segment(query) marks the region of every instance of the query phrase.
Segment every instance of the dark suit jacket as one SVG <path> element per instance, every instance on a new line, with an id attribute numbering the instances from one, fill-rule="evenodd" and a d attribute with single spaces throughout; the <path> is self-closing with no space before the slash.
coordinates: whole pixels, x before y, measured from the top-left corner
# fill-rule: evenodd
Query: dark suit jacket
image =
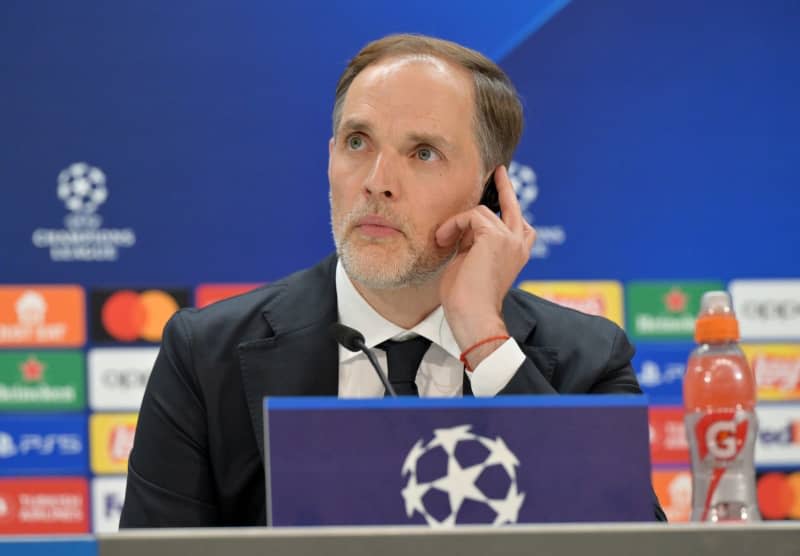
<path id="1" fill-rule="evenodd" d="M 315 266 L 249 293 L 200 309 L 183 309 L 165 327 L 162 345 L 148 384 L 139 415 L 133 450 L 130 455 L 126 495 L 120 527 L 240 526 L 265 524 L 265 482 L 263 465 L 262 404 L 263 396 L 300 395 L 336 396 L 338 392 L 338 348 L 327 328 L 338 319 L 335 286 L 335 255 Z M 504 301 L 503 312 L 507 328 L 528 357 L 501 393 L 640 393 L 630 361 L 634 351 L 622 330 L 607 320 L 566 309 L 520 291 L 511 291 Z M 664 517 L 655 501 L 656 517 Z M 465 378 L 465 394 L 471 393 Z"/>

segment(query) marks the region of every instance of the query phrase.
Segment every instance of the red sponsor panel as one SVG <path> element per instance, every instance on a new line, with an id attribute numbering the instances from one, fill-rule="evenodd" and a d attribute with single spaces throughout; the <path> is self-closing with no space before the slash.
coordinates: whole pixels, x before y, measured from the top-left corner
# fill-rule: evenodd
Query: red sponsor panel
<path id="1" fill-rule="evenodd" d="M 689 447 L 683 418 L 684 410 L 682 406 L 654 406 L 649 409 L 649 418 L 651 459 L 653 464 L 689 464 L 690 460 Z"/>
<path id="2" fill-rule="evenodd" d="M 203 284 L 198 286 L 195 291 L 195 307 L 201 308 L 225 299 L 251 291 L 263 285 L 258 283 L 238 283 L 234 284 Z"/>
<path id="3" fill-rule="evenodd" d="M 89 533 L 90 521 L 88 481 L 84 478 L 59 478 L 0 479 L 0 535 L 11 534 L 48 534 Z"/>

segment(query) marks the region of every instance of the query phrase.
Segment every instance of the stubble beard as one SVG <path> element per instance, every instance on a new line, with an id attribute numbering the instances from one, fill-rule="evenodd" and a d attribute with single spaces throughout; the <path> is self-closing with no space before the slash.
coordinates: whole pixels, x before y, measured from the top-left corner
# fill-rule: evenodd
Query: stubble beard
<path id="1" fill-rule="evenodd" d="M 349 278 L 367 288 L 375 290 L 383 290 L 423 286 L 437 278 L 456 254 L 458 249 L 457 245 L 447 252 L 437 248 L 433 237 L 427 240 L 416 241 L 412 238 L 418 237 L 410 223 L 397 215 L 390 213 L 382 206 L 372 203 L 354 209 L 337 220 L 331 199 L 331 221 L 333 236 L 337 254 Z M 384 239 L 371 239 L 359 236 L 354 224 L 361 218 L 368 215 L 379 215 L 393 222 L 402 231 L 402 236 Z"/>

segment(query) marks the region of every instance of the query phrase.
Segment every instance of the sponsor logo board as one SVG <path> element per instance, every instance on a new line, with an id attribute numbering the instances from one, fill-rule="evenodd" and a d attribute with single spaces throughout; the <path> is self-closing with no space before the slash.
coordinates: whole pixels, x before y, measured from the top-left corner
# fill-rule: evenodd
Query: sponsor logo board
<path id="1" fill-rule="evenodd" d="M 81 347 L 85 342 L 85 304 L 83 291 L 79 286 L 31 285 L 16 285 L 12 286 L 0 286 L 0 348 L 27 347 Z"/>
<path id="2" fill-rule="evenodd" d="M 800 400 L 800 345 L 794 344 L 742 344 L 742 348 L 746 355 L 757 382 L 759 400 Z"/>
<path id="3" fill-rule="evenodd" d="M 249 292 L 261 286 L 263 284 L 255 283 L 236 283 L 234 284 L 202 284 L 197 287 L 195 291 L 195 306 L 201 308 L 225 299 Z"/>
<path id="4" fill-rule="evenodd" d="M 117 477 L 97 477 L 92 480 L 92 529 L 94 533 L 102 533 L 115 532 L 119 530 L 119 523 L 125 494 L 126 482 L 126 476 Z"/>
<path id="5" fill-rule="evenodd" d="M 0 479 L 0 535 L 9 534 L 52 534 L 89 533 L 88 483 L 86 479 L 74 477 L 52 477 L 54 478 Z"/>
<path id="6" fill-rule="evenodd" d="M 94 414 L 90 416 L 89 424 L 91 439 L 91 467 L 93 472 L 97 474 L 123 474 L 127 472 L 127 460 L 133 445 L 136 425 L 138 415 L 134 413 L 127 413 L 121 414 L 109 413 L 107 414 Z"/>
<path id="7" fill-rule="evenodd" d="M 626 302 L 628 331 L 635 339 L 680 340 L 690 341 L 693 339 L 695 323 L 703 293 L 714 290 L 724 290 L 722 283 L 714 281 L 704 282 L 632 282 L 627 285 L 627 298 Z"/>
<path id="8" fill-rule="evenodd" d="M 0 411 L 34 410 L 38 411 L 76 410 L 85 409 L 85 373 L 82 353 L 77 351 L 8 351 L 0 353 Z"/>
<path id="9" fill-rule="evenodd" d="M 98 289 L 91 291 L 92 339 L 98 342 L 145 342 L 156 343 L 160 342 L 163 329 L 166 323 L 179 308 L 189 306 L 189 291 L 185 289 L 162 289 L 140 288 L 138 289 L 120 289 L 116 290 Z"/>
<path id="10" fill-rule="evenodd" d="M 159 350 L 155 347 L 136 347 L 134 348 L 97 348 L 90 350 L 88 355 L 89 405 L 92 410 L 138 411 L 144 394 L 145 387 Z"/>
<path id="11" fill-rule="evenodd" d="M 692 479 L 690 469 L 683 469 L 663 470 L 657 469 L 652 472 L 653 487 L 660 503 L 670 523 L 688 522 L 691 516 L 692 494 Z"/>
<path id="12" fill-rule="evenodd" d="M 678 343 L 653 343 L 641 342 L 636 345 L 637 351 L 632 363 L 636 371 L 637 379 L 644 392 L 649 395 L 651 400 L 661 400 L 673 403 L 679 402 L 682 398 L 683 377 L 685 373 L 687 359 L 694 346 L 690 344 Z"/>
<path id="13" fill-rule="evenodd" d="M 73 414 L 40 415 L 6 414 L 0 416 L 0 476 L 50 475 L 67 475 L 82 474 L 88 471 L 87 460 L 86 416 Z"/>
<path id="14" fill-rule="evenodd" d="M 649 408 L 649 421 L 651 460 L 653 464 L 688 464 L 690 460 L 688 440 L 684 420 L 684 411 L 683 406 L 654 406 Z"/>
<path id="15" fill-rule="evenodd" d="M 738 319 L 742 338 L 746 341 L 753 340 L 778 340 L 795 341 L 800 340 L 800 280 L 733 280 L 729 287 Z"/>
<path id="16" fill-rule="evenodd" d="M 755 457 L 757 466 L 795 466 L 800 467 L 800 403 L 784 403 L 777 405 L 758 405 L 756 409 L 758 420 L 758 430 Z"/>
<path id="17" fill-rule="evenodd" d="M 521 289 L 560 305 L 585 313 L 604 317 L 616 323 L 620 326 L 624 326 L 623 315 L 622 286 L 619 282 L 611 281 L 560 282 L 536 281 L 526 281 L 518 285 Z"/>
<path id="18" fill-rule="evenodd" d="M 790 472 L 770 472 L 760 473 L 757 478 L 757 494 L 759 510 L 764 520 L 800 520 L 800 470 Z"/>

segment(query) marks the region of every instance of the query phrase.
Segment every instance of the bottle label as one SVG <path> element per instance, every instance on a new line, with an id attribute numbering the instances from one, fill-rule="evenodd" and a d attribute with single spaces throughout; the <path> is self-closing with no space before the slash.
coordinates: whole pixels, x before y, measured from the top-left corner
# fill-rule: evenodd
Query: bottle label
<path id="1" fill-rule="evenodd" d="M 698 411 L 687 413 L 685 418 L 692 456 L 693 490 L 693 518 L 703 521 L 720 519 L 720 515 L 757 515 L 754 483 L 753 452 L 758 425 L 754 413 L 741 409 L 736 410 Z M 737 506 L 746 508 L 745 514 L 737 513 Z"/>
<path id="2" fill-rule="evenodd" d="M 734 460 L 742 450 L 746 442 L 749 424 L 747 413 L 728 411 L 709 413 L 700 418 L 695 427 L 695 436 L 698 448 L 700 459 L 704 460 L 709 456 L 721 464 Z"/>

